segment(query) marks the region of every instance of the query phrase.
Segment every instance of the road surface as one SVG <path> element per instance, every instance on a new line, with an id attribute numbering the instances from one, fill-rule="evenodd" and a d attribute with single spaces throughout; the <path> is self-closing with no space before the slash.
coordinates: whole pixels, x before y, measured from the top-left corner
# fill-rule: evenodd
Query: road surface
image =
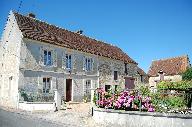
<path id="1" fill-rule="evenodd" d="M 2 109 L 0 109 L 0 127 L 66 127 L 69 125 L 65 125 L 61 124 L 63 125 L 60 124 L 60 125 L 56 123 L 52 123 L 48 121 L 41 119 L 33 118 L 29 116 L 27 116 L 20 114 L 12 112 L 9 112 Z"/>

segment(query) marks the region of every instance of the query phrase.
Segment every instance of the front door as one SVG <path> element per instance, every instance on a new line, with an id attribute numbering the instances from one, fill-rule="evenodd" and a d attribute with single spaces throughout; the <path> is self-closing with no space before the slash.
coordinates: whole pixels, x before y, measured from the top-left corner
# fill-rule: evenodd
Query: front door
<path id="1" fill-rule="evenodd" d="M 66 99 L 67 103 L 69 101 L 71 101 L 72 95 L 72 79 L 66 79 Z"/>

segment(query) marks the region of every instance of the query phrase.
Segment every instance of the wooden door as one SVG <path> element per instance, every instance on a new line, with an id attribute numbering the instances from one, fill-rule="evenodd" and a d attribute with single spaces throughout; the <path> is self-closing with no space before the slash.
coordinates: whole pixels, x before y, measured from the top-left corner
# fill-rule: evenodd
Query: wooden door
<path id="1" fill-rule="evenodd" d="M 72 79 L 66 79 L 66 99 L 67 103 L 69 101 L 71 101 L 72 95 Z"/>
<path id="2" fill-rule="evenodd" d="M 135 79 L 131 77 L 125 77 L 125 88 L 132 89 L 136 88 L 135 87 L 134 81 Z"/>

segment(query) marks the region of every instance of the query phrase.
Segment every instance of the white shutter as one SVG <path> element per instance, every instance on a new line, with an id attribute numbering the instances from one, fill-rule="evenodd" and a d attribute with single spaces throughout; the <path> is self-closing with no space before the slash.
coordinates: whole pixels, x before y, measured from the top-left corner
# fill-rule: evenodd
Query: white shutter
<path id="1" fill-rule="evenodd" d="M 62 68 L 65 69 L 66 69 L 66 55 L 64 51 L 62 54 Z"/>
<path id="2" fill-rule="evenodd" d="M 93 71 L 94 65 L 94 60 L 95 59 L 91 58 L 91 65 L 92 63 L 91 67 L 92 66 L 91 70 Z"/>
<path id="3" fill-rule="evenodd" d="M 51 86 L 51 90 L 55 90 L 56 88 L 57 83 L 56 85 L 57 81 L 56 82 L 57 78 L 55 77 L 50 78 L 52 79 Z"/>
<path id="4" fill-rule="evenodd" d="M 53 50 L 52 61 L 53 59 L 52 63 L 53 61 L 53 66 L 56 67 L 57 67 L 57 51 L 55 50 Z"/>
<path id="5" fill-rule="evenodd" d="M 72 54 L 71 57 L 72 55 L 72 69 L 76 69 L 77 61 L 76 62 L 77 56 L 76 54 Z"/>
<path id="6" fill-rule="evenodd" d="M 39 55 L 40 53 L 39 58 L 39 63 L 40 65 L 44 65 L 44 53 L 43 46 L 40 46 L 39 49 Z"/>
<path id="7" fill-rule="evenodd" d="M 86 70 L 86 61 L 85 63 L 86 58 L 87 57 L 83 56 L 83 70 Z"/>

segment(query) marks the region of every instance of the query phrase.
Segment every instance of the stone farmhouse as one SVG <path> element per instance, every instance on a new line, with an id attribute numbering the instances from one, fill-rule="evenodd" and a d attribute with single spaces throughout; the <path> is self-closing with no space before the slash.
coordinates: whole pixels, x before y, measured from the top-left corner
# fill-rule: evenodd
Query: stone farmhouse
<path id="1" fill-rule="evenodd" d="M 18 102 L 19 95 L 18 94 L 21 89 L 28 94 L 41 94 L 46 95 L 54 92 L 56 89 L 65 101 L 82 101 L 86 95 L 91 100 L 93 93 L 92 89 L 100 87 L 104 87 L 106 90 L 110 88 L 116 89 L 118 86 L 123 89 L 134 85 L 134 80 L 140 77 L 137 71 L 137 63 L 119 48 L 110 44 L 88 37 L 82 34 L 82 31 L 74 32 L 44 22 L 37 19 L 35 15 L 31 13 L 25 16 L 11 11 L 7 19 L 7 22 L 1 39 L 0 48 L 0 102 L 5 105 L 16 106 Z"/>
<path id="2" fill-rule="evenodd" d="M 150 67 L 148 72 L 149 78 L 149 84 L 151 88 L 156 88 L 156 84 L 161 81 L 174 81 L 172 82 L 180 81 L 182 80 L 182 76 L 181 74 L 185 71 L 191 66 L 190 63 L 188 56 L 186 55 L 187 56 L 182 56 L 170 58 L 158 60 L 152 61 L 152 63 Z"/>

